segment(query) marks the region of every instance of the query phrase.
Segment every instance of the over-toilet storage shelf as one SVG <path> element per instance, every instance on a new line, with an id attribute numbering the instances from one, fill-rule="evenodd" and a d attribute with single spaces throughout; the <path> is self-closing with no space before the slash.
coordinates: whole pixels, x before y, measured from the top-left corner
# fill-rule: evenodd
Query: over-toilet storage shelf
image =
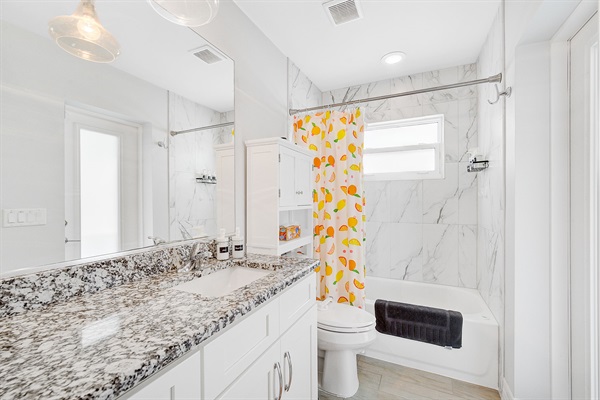
<path id="1" fill-rule="evenodd" d="M 312 192 L 311 187 L 312 165 L 312 154 L 287 140 L 278 137 L 246 141 L 247 151 L 247 252 L 256 254 L 281 255 L 290 252 L 295 253 L 299 251 L 305 255 L 311 256 L 313 235 L 312 216 Z M 300 238 L 287 241 L 279 241 L 279 226 L 297 224 L 302 229 Z"/>

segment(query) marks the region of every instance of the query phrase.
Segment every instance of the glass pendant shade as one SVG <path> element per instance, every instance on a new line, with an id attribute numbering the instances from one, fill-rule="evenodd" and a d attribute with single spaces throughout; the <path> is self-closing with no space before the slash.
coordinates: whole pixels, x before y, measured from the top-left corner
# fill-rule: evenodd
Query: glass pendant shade
<path id="1" fill-rule="evenodd" d="M 197 27 L 208 23 L 213 20 L 217 14 L 219 6 L 219 0 L 147 0 L 157 13 L 168 20 L 179 25 L 190 27 Z"/>
<path id="2" fill-rule="evenodd" d="M 86 60 L 101 63 L 108 63 L 114 61 L 120 53 L 120 47 L 117 41 L 101 24 L 98 19 L 95 9 L 93 0 L 81 0 L 75 12 L 69 16 L 59 16 L 50 20 L 49 25 L 49 31 L 50 35 L 62 49 L 75 56 Z"/>

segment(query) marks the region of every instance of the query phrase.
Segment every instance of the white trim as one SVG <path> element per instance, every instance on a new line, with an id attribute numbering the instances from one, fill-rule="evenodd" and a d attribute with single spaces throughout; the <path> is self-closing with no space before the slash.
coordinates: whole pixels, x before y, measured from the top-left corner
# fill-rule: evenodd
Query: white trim
<path id="1" fill-rule="evenodd" d="M 551 294 L 550 302 L 551 378 L 551 387 L 552 399 L 571 399 L 571 355 L 570 274 L 570 145 L 569 80 L 569 47 L 568 42 L 588 20 L 599 6 L 593 2 L 585 2 L 580 3 L 551 39 L 551 97 L 550 101 L 551 115 L 550 149 L 551 153 L 550 194 L 551 217 L 550 230 L 551 252 L 550 276 Z"/>
<path id="2" fill-rule="evenodd" d="M 510 387 L 508 383 L 505 379 L 503 376 L 501 384 L 500 396 L 501 400 L 516 400 L 513 395 Z"/>

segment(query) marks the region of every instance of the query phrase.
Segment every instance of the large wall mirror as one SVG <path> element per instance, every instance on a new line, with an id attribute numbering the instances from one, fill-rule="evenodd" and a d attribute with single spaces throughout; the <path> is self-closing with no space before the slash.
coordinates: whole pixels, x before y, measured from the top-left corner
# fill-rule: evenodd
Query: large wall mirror
<path id="1" fill-rule="evenodd" d="M 49 32 L 49 21 L 58 16 L 71 15 L 80 4 L 77 0 L 59 1 L 16 1 L 1 3 L 1 37 L 0 206 L 2 213 L 0 232 L 0 277 L 21 274 L 62 262 L 106 255 L 153 245 L 157 242 L 215 236 L 221 228 L 228 233 L 234 232 L 234 68 L 232 60 L 190 29 L 173 24 L 159 16 L 146 1 L 95 1 L 95 8 L 101 24 L 114 36 L 120 48 L 118 56 L 111 63 L 99 63 L 76 57 L 59 47 Z"/>

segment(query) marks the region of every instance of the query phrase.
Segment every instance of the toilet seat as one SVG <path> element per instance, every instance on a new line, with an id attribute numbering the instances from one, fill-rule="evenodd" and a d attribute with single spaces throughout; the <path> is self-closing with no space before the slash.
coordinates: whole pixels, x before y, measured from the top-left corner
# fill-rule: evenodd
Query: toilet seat
<path id="1" fill-rule="evenodd" d="M 317 327 L 326 331 L 342 333 L 355 333 L 366 332 L 374 329 L 375 321 L 375 317 L 366 311 L 346 304 L 331 303 L 318 309 Z"/>

